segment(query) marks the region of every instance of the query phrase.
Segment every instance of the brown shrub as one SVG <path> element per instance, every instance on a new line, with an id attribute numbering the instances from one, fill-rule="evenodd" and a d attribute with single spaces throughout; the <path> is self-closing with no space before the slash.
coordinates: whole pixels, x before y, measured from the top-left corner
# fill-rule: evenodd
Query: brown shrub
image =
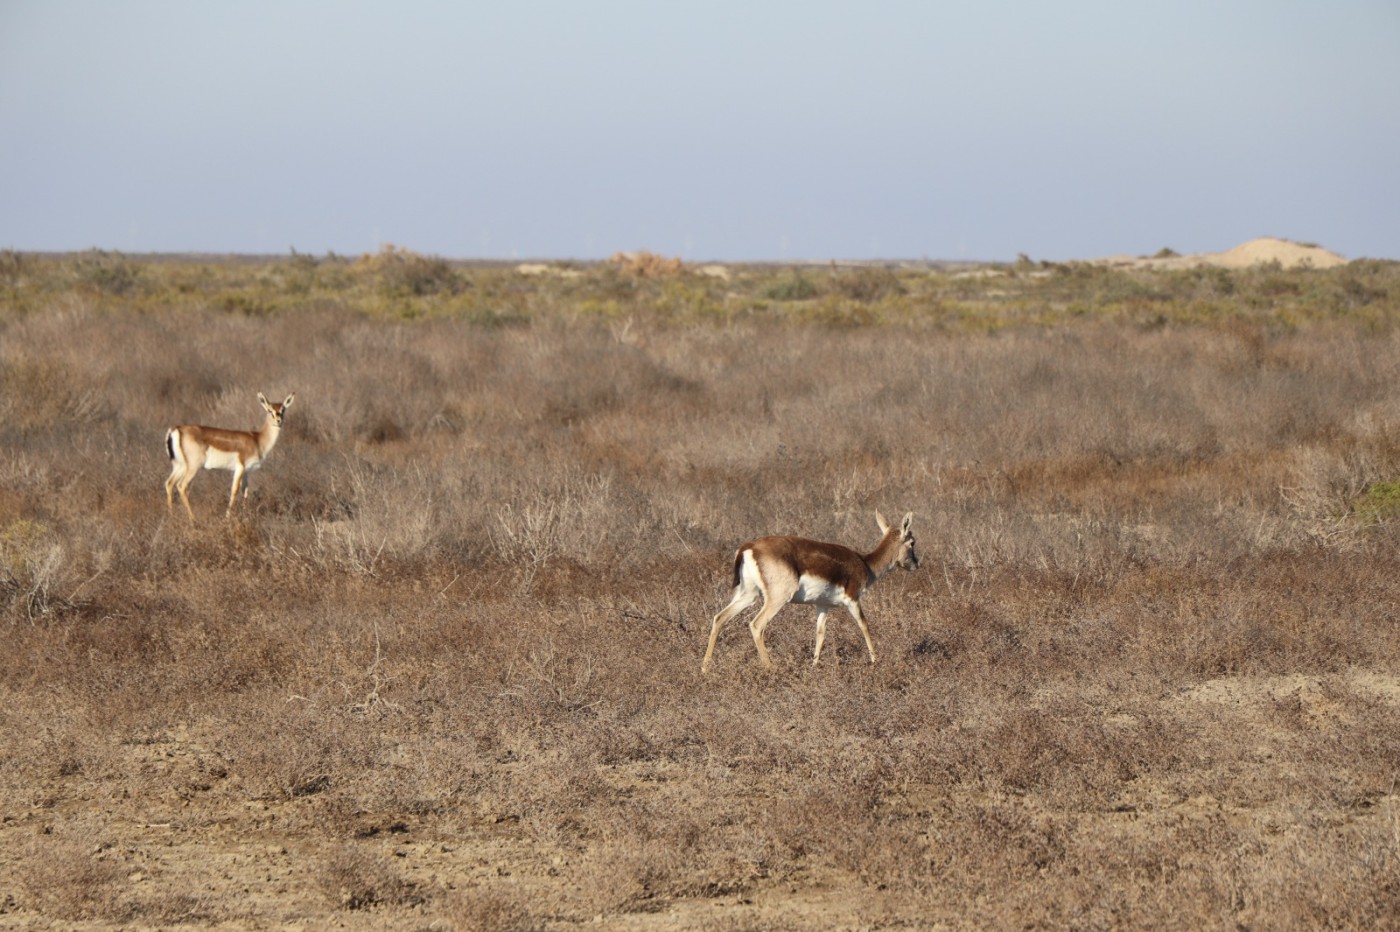
<path id="1" fill-rule="evenodd" d="M 644 250 L 633 252 L 617 252 L 607 261 L 625 275 L 644 278 L 668 277 L 678 274 L 684 269 L 680 258 L 668 258 Z"/>

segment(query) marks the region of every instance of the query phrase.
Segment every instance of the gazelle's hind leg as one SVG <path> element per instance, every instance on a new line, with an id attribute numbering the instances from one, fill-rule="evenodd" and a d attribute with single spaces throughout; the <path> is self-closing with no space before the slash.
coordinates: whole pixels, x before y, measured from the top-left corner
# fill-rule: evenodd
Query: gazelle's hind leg
<path id="1" fill-rule="evenodd" d="M 180 448 L 181 440 L 179 431 L 173 428 L 166 434 L 166 444 L 172 468 L 170 474 L 165 482 L 168 510 L 173 511 L 173 501 L 175 486 L 183 478 L 187 464 Z"/>
<path id="2" fill-rule="evenodd" d="M 183 475 L 184 470 L 183 466 L 179 461 L 175 461 L 172 465 L 172 470 L 169 476 L 165 482 L 165 489 L 167 497 L 167 504 L 168 510 L 173 511 L 173 503 L 175 487 L 178 481 Z"/>
<path id="3" fill-rule="evenodd" d="M 184 464 L 184 472 L 177 484 L 177 489 L 190 521 L 195 521 L 195 517 L 186 491 L 201 468 L 202 464 L 191 463 L 187 457 Z"/>
<path id="4" fill-rule="evenodd" d="M 741 581 L 734 589 L 730 601 L 714 618 L 707 648 L 702 664 L 702 674 L 708 670 L 719 633 L 723 625 L 752 605 L 759 595 L 758 588 L 745 581 Z"/>
<path id="5" fill-rule="evenodd" d="M 190 520 L 195 522 L 195 517 L 187 494 L 187 490 L 192 481 L 196 471 L 187 466 L 184 474 L 177 484 L 177 490 Z"/>
<path id="6" fill-rule="evenodd" d="M 187 493 L 187 489 L 204 464 L 204 453 L 197 448 L 193 453 L 187 448 L 183 434 L 176 429 L 167 440 L 168 445 L 173 442 L 172 457 L 172 471 L 166 482 L 167 500 L 169 505 L 173 507 L 171 489 L 178 492 L 189 519 L 193 522 L 195 518 Z"/>
<path id="7" fill-rule="evenodd" d="M 797 592 L 798 581 L 794 578 L 789 580 L 779 580 L 769 581 L 764 596 L 765 600 L 763 608 L 750 622 L 750 628 L 761 665 L 771 670 L 772 664 L 765 646 L 764 634 L 768 624 L 780 609 L 786 605 Z"/>

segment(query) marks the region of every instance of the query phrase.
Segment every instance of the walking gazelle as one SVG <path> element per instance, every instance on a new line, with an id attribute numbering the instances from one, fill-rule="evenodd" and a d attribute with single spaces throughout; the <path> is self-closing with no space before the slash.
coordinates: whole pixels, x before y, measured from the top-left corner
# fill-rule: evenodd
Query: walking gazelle
<path id="1" fill-rule="evenodd" d="M 863 554 L 841 545 L 788 536 L 767 536 L 742 545 L 736 553 L 733 572 L 734 587 L 730 602 L 715 616 L 701 670 L 707 672 L 721 627 L 763 596 L 764 605 L 749 625 L 762 666 L 773 667 L 764 644 L 764 630 L 775 614 L 787 603 L 812 604 L 816 610 L 816 641 L 813 664 L 819 664 L 828 610 L 839 607 L 849 610 L 863 635 L 872 664 L 877 658 L 859 601 L 862 593 L 895 565 L 911 571 L 920 565 L 911 528 L 912 513 L 906 514 L 898 529 L 890 527 L 878 511 L 875 516 L 883 537 L 871 552 Z"/>
<path id="2" fill-rule="evenodd" d="M 165 483 L 168 509 L 173 510 L 173 494 L 177 489 L 190 519 L 195 520 L 186 490 L 200 469 L 224 469 L 234 472 L 231 492 L 226 516 L 231 515 L 241 486 L 246 502 L 247 492 L 247 472 L 259 468 L 277 442 L 287 408 L 293 403 L 295 393 L 289 394 L 282 403 L 272 403 L 260 391 L 257 397 L 267 416 L 259 429 L 252 431 L 233 430 L 197 425 L 184 425 L 173 427 L 166 433 L 166 446 L 173 468 Z"/>

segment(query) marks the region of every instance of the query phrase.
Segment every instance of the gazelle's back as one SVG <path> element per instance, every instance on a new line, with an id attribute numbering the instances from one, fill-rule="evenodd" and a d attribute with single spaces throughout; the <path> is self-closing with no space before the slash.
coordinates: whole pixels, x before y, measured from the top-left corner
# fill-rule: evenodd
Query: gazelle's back
<path id="1" fill-rule="evenodd" d="M 853 597 L 867 584 L 870 573 L 867 565 L 861 555 L 843 545 L 791 536 L 769 536 L 753 540 L 739 551 L 751 551 L 761 574 L 768 575 L 778 568 L 798 581 L 805 575 L 820 578 L 833 587 L 839 587 Z"/>

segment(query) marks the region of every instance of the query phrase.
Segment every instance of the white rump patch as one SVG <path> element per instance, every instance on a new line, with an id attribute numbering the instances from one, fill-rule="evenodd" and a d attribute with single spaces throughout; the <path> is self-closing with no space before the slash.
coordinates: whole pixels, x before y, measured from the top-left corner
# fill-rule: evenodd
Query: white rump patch
<path id="1" fill-rule="evenodd" d="M 743 589 L 748 590 L 757 589 L 764 592 L 766 599 L 766 590 L 752 549 L 745 549 L 742 554 L 742 559 L 739 577 L 739 586 Z"/>

